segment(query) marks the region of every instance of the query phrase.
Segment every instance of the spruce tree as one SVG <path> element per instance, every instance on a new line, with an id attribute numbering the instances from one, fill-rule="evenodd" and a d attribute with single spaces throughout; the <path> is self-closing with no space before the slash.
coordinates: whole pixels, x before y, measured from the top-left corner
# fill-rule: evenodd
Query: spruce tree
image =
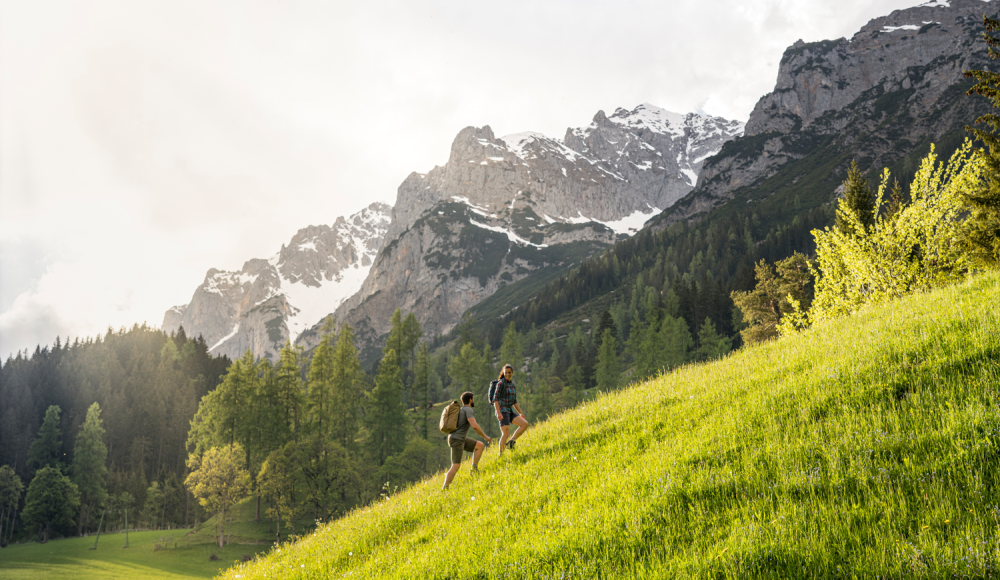
<path id="1" fill-rule="evenodd" d="M 63 527 L 71 525 L 80 503 L 79 493 L 76 485 L 56 467 L 47 466 L 38 470 L 29 486 L 21 519 L 28 528 L 37 527 L 39 541 L 46 543 L 53 532 Z"/>
<path id="2" fill-rule="evenodd" d="M 696 356 L 697 360 L 706 361 L 716 359 L 731 351 L 731 341 L 728 337 L 722 336 L 716 331 L 715 326 L 710 318 L 706 318 L 699 331 L 699 346 L 696 352 Z"/>
<path id="3" fill-rule="evenodd" d="M 5 536 L 10 536 L 10 523 L 13 511 L 18 507 L 23 490 L 23 484 L 21 479 L 8 464 L 0 467 L 0 546 L 5 545 Z"/>
<path id="4" fill-rule="evenodd" d="M 617 352 L 617 339 L 612 328 L 606 328 L 601 337 L 602 342 L 598 352 L 598 359 L 596 372 L 597 388 L 603 391 L 609 391 L 619 388 L 621 370 Z"/>
<path id="5" fill-rule="evenodd" d="M 64 465 L 62 461 L 62 444 L 60 424 L 61 408 L 56 405 L 52 405 L 47 408 L 43 421 L 36 438 L 32 443 L 29 450 L 27 464 L 28 468 L 33 471 L 48 467 L 53 467 L 61 469 Z"/>
<path id="6" fill-rule="evenodd" d="M 290 434 L 292 439 L 297 439 L 298 435 L 301 409 L 303 402 L 302 359 L 302 347 L 297 345 L 292 346 L 289 340 L 280 352 L 278 364 L 275 370 L 275 393 L 281 419 L 280 431 L 275 432 L 274 450 L 287 443 Z"/>
<path id="7" fill-rule="evenodd" d="M 845 197 L 839 202 L 840 208 L 854 215 L 867 231 L 874 225 L 874 204 L 872 191 L 862 172 L 858 168 L 856 161 L 852 160 L 847 177 L 843 184 L 845 188 Z M 858 236 L 862 235 L 866 232 L 854 232 L 851 224 L 838 214 L 835 223 L 836 229 L 846 234 L 852 234 Z"/>
<path id="8" fill-rule="evenodd" d="M 989 126 L 989 130 L 970 127 L 965 127 L 987 146 L 984 157 L 986 167 L 985 176 L 978 188 L 965 194 L 964 198 L 970 212 L 964 244 L 981 264 L 995 267 L 1000 265 L 1000 138 L 996 135 L 1000 127 L 1000 115 L 989 113 L 981 116 L 975 120 L 975 124 Z M 994 109 L 1000 107 L 1000 73 L 981 70 L 966 70 L 964 75 L 977 81 L 967 93 L 988 97 Z M 990 58 L 996 60 L 1000 55 L 996 49 L 1000 44 L 1000 38 L 991 34 L 1000 30 L 1000 21 L 984 17 L 983 24 L 987 31 L 983 35 Z"/>
<path id="9" fill-rule="evenodd" d="M 362 392 L 359 379 L 361 374 L 360 363 L 352 329 L 346 322 L 341 329 L 333 356 L 333 366 L 330 384 L 330 395 L 332 406 L 330 411 L 331 419 L 330 437 L 349 452 L 355 450 L 355 439 L 358 429 L 358 412 Z"/>
<path id="10" fill-rule="evenodd" d="M 84 422 L 76 438 L 71 472 L 73 481 L 77 486 L 80 493 L 81 507 L 78 528 L 78 535 L 82 535 L 91 515 L 102 505 L 107 497 L 105 486 L 107 471 L 105 464 L 107 457 L 107 448 L 104 442 L 105 431 L 100 417 L 101 409 L 95 401 L 89 408 Z"/>
<path id="11" fill-rule="evenodd" d="M 525 375 L 522 369 L 524 362 L 523 348 L 520 336 L 516 328 L 515 323 L 511 322 L 508 327 L 503 339 L 500 352 L 500 365 L 511 364 L 514 368 L 514 375 L 513 379 L 515 383 L 520 386 L 525 383 Z"/>
<path id="12" fill-rule="evenodd" d="M 331 428 L 328 418 L 331 407 L 331 381 L 334 370 L 332 337 L 331 330 L 328 325 L 319 344 L 314 351 L 309 370 L 305 406 L 309 424 L 309 433 L 319 433 L 322 437 L 326 438 Z"/>
<path id="13" fill-rule="evenodd" d="M 424 440 L 428 440 L 428 425 L 430 409 L 430 392 L 429 365 L 427 345 L 426 342 L 421 344 L 417 354 L 416 362 L 414 388 L 423 419 L 421 426 L 421 435 Z"/>
<path id="14" fill-rule="evenodd" d="M 399 359 L 394 348 L 389 350 L 379 366 L 374 387 L 369 396 L 367 416 L 368 420 L 369 438 L 367 447 L 377 465 L 381 466 L 387 458 L 401 451 L 405 446 L 407 433 L 405 411 L 401 400 L 402 383 Z"/>

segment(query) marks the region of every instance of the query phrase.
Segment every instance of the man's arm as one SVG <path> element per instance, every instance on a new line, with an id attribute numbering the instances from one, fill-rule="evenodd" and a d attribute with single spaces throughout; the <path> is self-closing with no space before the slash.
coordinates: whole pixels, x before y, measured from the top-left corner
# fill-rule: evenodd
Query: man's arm
<path id="1" fill-rule="evenodd" d="M 473 430 L 483 438 L 487 440 L 487 441 L 491 441 L 491 438 L 485 434 L 478 424 L 474 417 L 469 417 L 468 421 Z"/>

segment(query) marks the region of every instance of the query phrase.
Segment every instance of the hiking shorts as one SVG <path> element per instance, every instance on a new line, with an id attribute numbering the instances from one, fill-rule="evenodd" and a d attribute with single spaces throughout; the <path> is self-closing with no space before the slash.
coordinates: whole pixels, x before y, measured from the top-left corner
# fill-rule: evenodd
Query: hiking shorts
<path id="1" fill-rule="evenodd" d="M 455 439 L 448 437 L 448 443 L 451 449 L 451 456 L 452 464 L 461 464 L 463 457 L 463 452 L 475 452 L 477 442 L 471 438 Z"/>
<path id="2" fill-rule="evenodd" d="M 512 410 L 508 412 L 506 411 L 501 411 L 501 418 L 499 421 L 500 426 L 507 426 L 511 425 L 514 419 L 520 416 L 520 415 Z"/>

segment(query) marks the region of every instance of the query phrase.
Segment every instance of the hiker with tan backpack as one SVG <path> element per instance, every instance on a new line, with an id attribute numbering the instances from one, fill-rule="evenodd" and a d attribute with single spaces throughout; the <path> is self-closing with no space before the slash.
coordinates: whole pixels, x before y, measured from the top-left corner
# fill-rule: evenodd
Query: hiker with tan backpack
<path id="1" fill-rule="evenodd" d="M 461 395 L 462 406 L 457 400 L 446 406 L 442 413 L 439 426 L 441 431 L 448 434 L 448 444 L 451 450 L 452 466 L 446 475 L 442 490 L 446 490 L 457 473 L 463 458 L 464 452 L 473 452 L 472 474 L 478 473 L 478 463 L 485 448 L 484 443 L 467 437 L 469 428 L 472 427 L 488 444 L 493 440 L 484 433 L 476 421 L 473 410 L 474 404 L 474 393 L 466 392 Z"/>

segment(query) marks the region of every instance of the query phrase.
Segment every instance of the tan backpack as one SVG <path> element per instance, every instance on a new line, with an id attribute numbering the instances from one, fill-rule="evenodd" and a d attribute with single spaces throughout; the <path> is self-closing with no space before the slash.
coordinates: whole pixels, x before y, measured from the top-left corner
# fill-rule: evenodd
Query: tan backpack
<path id="1" fill-rule="evenodd" d="M 458 421 L 461 404 L 455 399 L 442 410 L 439 426 L 441 432 L 447 434 L 454 432 L 458 426 Z"/>

